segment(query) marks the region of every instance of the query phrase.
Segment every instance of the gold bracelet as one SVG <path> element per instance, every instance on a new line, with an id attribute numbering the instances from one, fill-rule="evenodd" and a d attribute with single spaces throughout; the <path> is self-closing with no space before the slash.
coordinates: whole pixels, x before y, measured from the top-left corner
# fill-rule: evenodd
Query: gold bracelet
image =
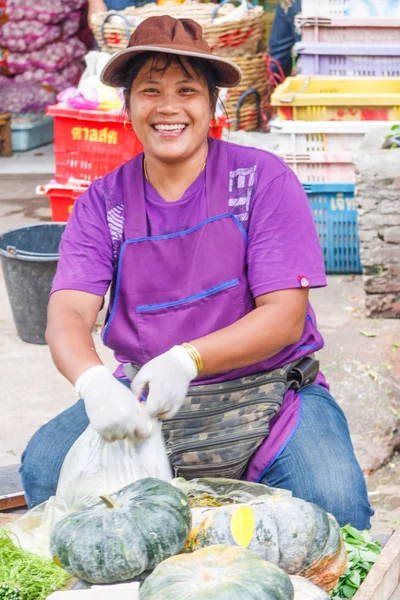
<path id="1" fill-rule="evenodd" d="M 198 371 L 198 375 L 200 375 L 203 370 L 203 364 L 201 356 L 199 352 L 192 344 L 186 343 L 182 343 L 181 346 L 185 348 L 188 352 L 195 363 Z"/>

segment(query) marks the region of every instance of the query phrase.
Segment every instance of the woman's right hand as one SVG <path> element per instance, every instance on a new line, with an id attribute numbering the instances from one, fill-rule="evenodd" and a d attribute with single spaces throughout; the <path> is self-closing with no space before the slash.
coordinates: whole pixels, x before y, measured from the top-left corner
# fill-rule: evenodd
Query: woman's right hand
<path id="1" fill-rule="evenodd" d="M 80 397 L 84 399 L 86 412 L 92 427 L 107 441 L 112 441 L 128 437 L 132 439 L 149 437 L 151 432 L 151 422 L 146 412 L 130 389 L 116 379 L 104 365 L 97 365 L 85 371 L 76 381 L 75 388 Z"/>

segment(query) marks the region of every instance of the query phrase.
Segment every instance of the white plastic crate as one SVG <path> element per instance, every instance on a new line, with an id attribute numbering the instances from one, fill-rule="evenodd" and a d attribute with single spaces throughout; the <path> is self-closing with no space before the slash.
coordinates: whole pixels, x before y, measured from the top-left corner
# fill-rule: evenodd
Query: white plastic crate
<path id="1" fill-rule="evenodd" d="M 331 18 L 315 17 L 305 17 L 301 14 L 297 16 L 295 21 L 297 31 L 301 34 L 302 42 L 306 43 L 355 44 L 384 45 L 400 44 L 400 19 L 376 18 L 371 18 L 335 17 Z"/>
<path id="2" fill-rule="evenodd" d="M 372 121 L 319 121 L 284 121 L 275 119 L 270 124 L 270 129 L 275 133 L 279 133 L 279 154 L 305 154 L 318 152 L 327 153 L 353 153 L 358 150 L 365 134 L 376 127 L 381 126 L 382 122 Z"/>
<path id="3" fill-rule="evenodd" d="M 400 0 L 302 0 L 302 15 L 308 17 L 344 17 L 344 16 L 361 18 L 370 17 L 377 18 L 375 17 L 400 18 Z"/>
<path id="4" fill-rule="evenodd" d="M 336 153 L 328 153 L 316 152 L 301 154 L 287 154 L 279 152 L 279 155 L 288 165 L 292 169 L 303 184 L 314 183 L 335 183 L 339 182 L 354 183 L 355 179 L 354 167 L 352 161 L 352 153 L 348 152 Z"/>

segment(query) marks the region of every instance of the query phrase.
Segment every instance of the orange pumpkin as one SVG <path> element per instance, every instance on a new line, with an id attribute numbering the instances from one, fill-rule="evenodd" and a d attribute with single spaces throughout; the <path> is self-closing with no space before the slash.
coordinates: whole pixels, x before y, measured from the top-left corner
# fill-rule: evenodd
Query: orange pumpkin
<path id="1" fill-rule="evenodd" d="M 316 505 L 297 498 L 281 496 L 263 496 L 247 504 L 227 505 L 217 508 L 206 509 L 203 515 L 203 520 L 192 528 L 185 549 L 190 552 L 209 546 L 217 544 L 247 548 L 253 552 L 260 558 L 278 565 L 288 573 L 305 577 L 324 590 L 329 591 L 334 588 L 341 574 L 345 571 L 347 564 L 347 555 L 343 542 L 339 525 L 334 517 Z"/>

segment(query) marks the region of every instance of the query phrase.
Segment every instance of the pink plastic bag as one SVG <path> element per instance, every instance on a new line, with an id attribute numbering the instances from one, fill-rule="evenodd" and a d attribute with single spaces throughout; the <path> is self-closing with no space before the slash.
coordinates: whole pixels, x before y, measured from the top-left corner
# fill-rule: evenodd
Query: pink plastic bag
<path id="1" fill-rule="evenodd" d="M 22 52 L 38 50 L 60 38 L 62 32 L 60 27 L 56 25 L 46 25 L 38 21 L 28 20 L 22 20 L 18 21 L 6 21 L 0 28 L 0 46 L 16 52 Z"/>
<path id="2" fill-rule="evenodd" d="M 71 5 L 75 5 L 74 1 L 70 3 L 69 1 L 64 2 L 61 0 L 7 0 L 6 5 L 6 14 L 9 19 L 13 21 L 28 20 L 35 20 L 47 24 L 54 23 L 58 23 L 66 18 L 72 10 L 78 10 Z M 77 8 L 81 8 L 82 4 Z"/>
<path id="3" fill-rule="evenodd" d="M 5 77 L 1 77 L 0 86 L 0 112 L 23 113 L 40 112 L 44 112 L 47 106 L 55 103 L 55 93 L 46 89 L 37 83 L 19 83 L 10 78 Z"/>
<path id="4" fill-rule="evenodd" d="M 63 39 L 69 38 L 75 35 L 79 31 L 80 27 L 80 23 L 81 13 L 77 11 L 70 14 L 67 19 L 60 24 L 61 25 L 62 35 Z"/>
<path id="5" fill-rule="evenodd" d="M 69 107 L 74 109 L 93 110 L 97 110 L 99 106 L 99 102 L 94 102 L 86 99 L 84 95 L 80 93 L 76 87 L 69 87 L 57 95 L 57 102 L 62 103 Z"/>
<path id="6" fill-rule="evenodd" d="M 62 3 L 66 6 L 67 6 L 69 10 L 80 10 L 86 4 L 84 3 L 88 0 L 62 0 Z"/>
<path id="7" fill-rule="evenodd" d="M 70 63 L 84 57 L 87 51 L 86 47 L 77 37 L 66 40 L 56 42 L 41 49 L 32 52 L 20 53 L 9 52 L 7 59 L 7 63 L 10 74 L 24 73 L 33 69 L 42 69 L 50 72 L 59 71 L 65 67 Z"/>
<path id="8" fill-rule="evenodd" d="M 77 84 L 84 69 L 84 63 L 79 60 L 69 64 L 63 69 L 59 71 L 51 72 L 45 70 L 41 68 L 33 68 L 17 75 L 13 78 L 17 82 L 39 82 L 54 89 L 57 93 L 67 88 Z"/>

